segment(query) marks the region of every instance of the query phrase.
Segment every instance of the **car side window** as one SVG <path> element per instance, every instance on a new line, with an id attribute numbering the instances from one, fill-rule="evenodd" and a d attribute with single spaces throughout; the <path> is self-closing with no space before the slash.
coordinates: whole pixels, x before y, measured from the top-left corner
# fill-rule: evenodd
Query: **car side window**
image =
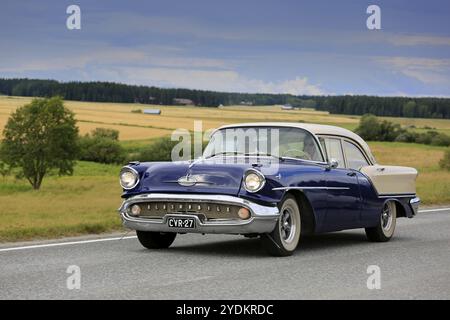
<path id="1" fill-rule="evenodd" d="M 352 143 L 348 142 L 349 141 L 344 141 L 344 148 L 348 165 L 349 168 L 357 170 L 359 170 L 361 167 L 369 165 L 366 159 L 360 149 Z"/>
<path id="2" fill-rule="evenodd" d="M 338 161 L 338 168 L 344 168 L 345 166 L 344 158 L 340 139 L 333 138 L 329 138 L 325 137 L 324 139 L 323 137 L 323 143 L 329 159 L 333 158 Z"/>

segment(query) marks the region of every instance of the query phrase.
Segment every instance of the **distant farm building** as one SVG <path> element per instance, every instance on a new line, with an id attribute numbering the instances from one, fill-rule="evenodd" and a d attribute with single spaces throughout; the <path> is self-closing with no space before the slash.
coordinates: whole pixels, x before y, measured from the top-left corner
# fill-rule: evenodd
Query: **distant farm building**
<path id="1" fill-rule="evenodd" d="M 161 110 L 159 109 L 144 109 L 143 112 L 144 114 L 159 115 L 161 114 Z"/>
<path id="2" fill-rule="evenodd" d="M 173 99 L 174 104 L 179 105 L 194 105 L 194 102 L 190 99 L 180 98 L 177 98 Z"/>
<path id="3" fill-rule="evenodd" d="M 292 110 L 295 108 L 290 104 L 286 104 L 281 107 L 283 111 L 284 110 Z"/>

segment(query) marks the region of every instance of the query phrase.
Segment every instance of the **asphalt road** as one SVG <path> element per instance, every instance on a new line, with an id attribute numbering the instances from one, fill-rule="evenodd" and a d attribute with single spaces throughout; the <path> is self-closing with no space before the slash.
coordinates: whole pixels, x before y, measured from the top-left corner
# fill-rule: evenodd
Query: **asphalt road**
<path id="1" fill-rule="evenodd" d="M 27 243 L 35 247 L 0 246 L 0 299 L 264 299 L 450 299 L 450 210 L 421 213 L 415 219 L 399 219 L 394 239 L 387 243 L 367 243 L 363 229 L 316 236 L 305 240 L 292 257 L 284 258 L 269 257 L 261 248 L 258 240 L 226 235 L 179 235 L 172 247 L 164 251 L 150 251 L 142 248 L 135 238 L 87 240 L 78 238 L 76 242 L 63 245 L 51 241 L 48 247 L 40 243 Z M 72 265 L 79 266 L 81 275 L 80 289 L 68 290 L 67 285 L 67 268 Z M 367 284 L 369 264 L 379 266 L 381 274 L 381 288 L 369 290 Z"/>

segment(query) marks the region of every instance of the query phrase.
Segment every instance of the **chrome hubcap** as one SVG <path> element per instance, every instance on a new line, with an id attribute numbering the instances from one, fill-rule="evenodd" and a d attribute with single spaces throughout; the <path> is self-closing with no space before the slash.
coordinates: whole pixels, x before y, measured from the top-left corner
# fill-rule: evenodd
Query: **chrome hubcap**
<path id="1" fill-rule="evenodd" d="M 295 233 L 295 225 L 293 224 L 293 220 L 292 215 L 290 209 L 287 208 L 283 210 L 281 217 L 280 225 L 281 229 L 281 236 L 283 240 L 287 242 L 291 242 L 293 240 Z"/>
<path id="2" fill-rule="evenodd" d="M 387 231 L 388 230 L 391 228 L 393 218 L 391 210 L 389 203 L 386 203 L 383 208 L 383 209 L 381 217 L 382 228 Z"/>

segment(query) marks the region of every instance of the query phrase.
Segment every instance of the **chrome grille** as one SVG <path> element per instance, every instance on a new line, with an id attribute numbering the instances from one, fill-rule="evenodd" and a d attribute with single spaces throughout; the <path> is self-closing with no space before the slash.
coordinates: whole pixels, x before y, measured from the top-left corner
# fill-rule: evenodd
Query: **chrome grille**
<path id="1" fill-rule="evenodd" d="M 198 215 L 201 220 L 208 219 L 206 220 L 219 219 L 239 219 L 238 212 L 242 207 L 234 205 L 204 202 L 167 202 L 158 201 L 154 202 L 146 202 L 136 203 L 141 209 L 140 217 L 157 218 L 162 218 L 164 215 L 173 213 L 180 214 L 185 214 Z"/>

